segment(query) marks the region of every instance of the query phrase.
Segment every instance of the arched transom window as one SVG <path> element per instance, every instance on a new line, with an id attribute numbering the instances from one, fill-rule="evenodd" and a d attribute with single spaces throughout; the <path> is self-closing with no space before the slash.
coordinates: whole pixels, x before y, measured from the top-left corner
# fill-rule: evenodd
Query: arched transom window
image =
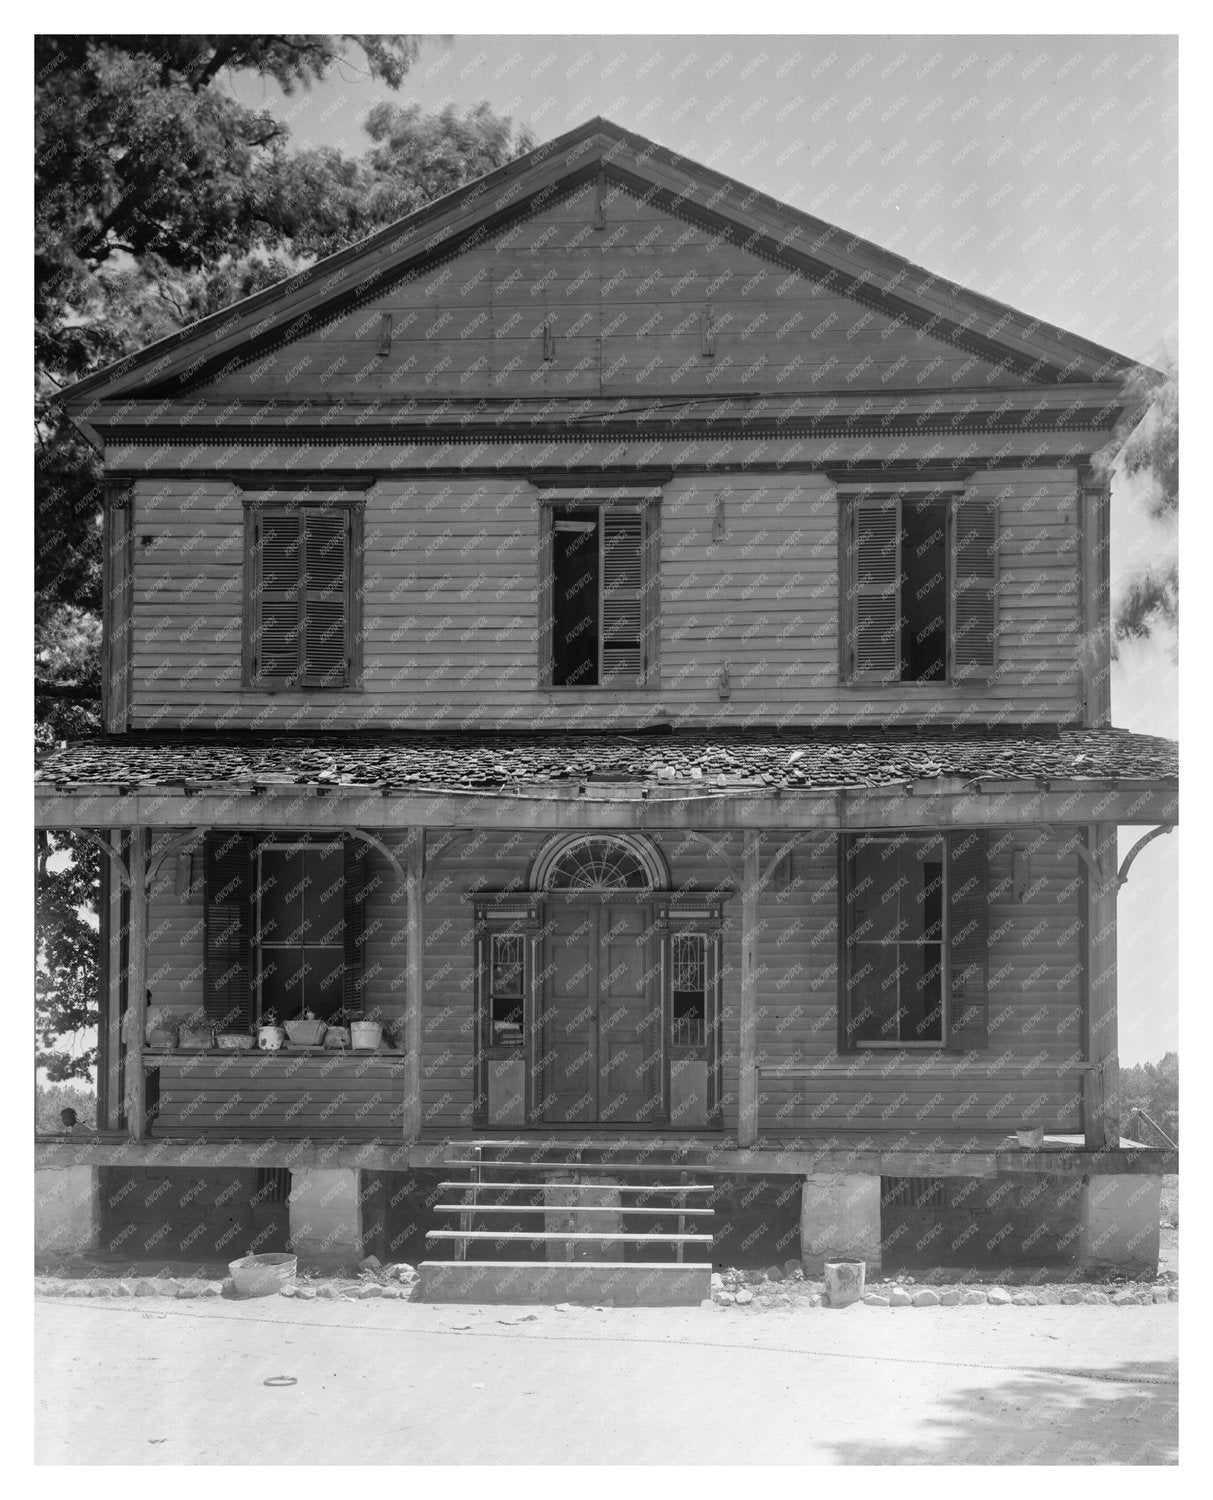
<path id="1" fill-rule="evenodd" d="M 548 891 L 573 890 L 640 890 L 666 888 L 668 879 L 660 854 L 648 841 L 629 836 L 582 835 L 563 838 L 541 851 L 532 873 L 532 889 Z"/>

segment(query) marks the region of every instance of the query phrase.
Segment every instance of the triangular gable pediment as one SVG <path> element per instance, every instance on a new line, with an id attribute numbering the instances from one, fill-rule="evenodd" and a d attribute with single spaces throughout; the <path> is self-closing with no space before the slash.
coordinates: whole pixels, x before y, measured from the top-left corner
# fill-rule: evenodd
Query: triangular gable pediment
<path id="1" fill-rule="evenodd" d="M 1129 360 L 937 278 L 893 255 L 603 121 L 592 121 L 349 249 L 78 384 L 64 398 L 73 415 L 104 402 L 196 398 L 207 400 L 381 399 L 385 393 L 476 398 L 522 393 L 559 396 L 735 393 L 750 390 L 759 371 L 781 391 L 997 388 L 1107 381 L 1133 367 Z"/>

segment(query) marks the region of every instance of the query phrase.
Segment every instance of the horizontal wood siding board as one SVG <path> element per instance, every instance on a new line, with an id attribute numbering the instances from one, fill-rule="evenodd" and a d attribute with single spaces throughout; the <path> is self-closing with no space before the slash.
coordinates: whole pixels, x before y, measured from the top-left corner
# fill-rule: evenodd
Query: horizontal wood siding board
<path id="1" fill-rule="evenodd" d="M 370 713 L 389 719 L 418 712 L 446 724 L 581 702 L 537 686 L 539 509 L 534 488 L 520 478 L 430 480 L 383 478 L 365 498 L 363 690 L 256 692 L 240 682 L 242 526 L 239 492 L 209 480 L 137 484 L 134 531 L 134 724 L 274 724 L 353 726 Z M 715 478 L 677 476 L 665 486 L 662 507 L 662 662 L 660 683 L 649 689 L 596 691 L 588 701 L 602 712 L 648 713 L 656 695 L 672 714 L 763 722 L 797 714 L 827 721 L 875 722 L 890 711 L 926 701 L 917 684 L 838 689 L 837 499 L 826 475 L 732 475 Z M 990 683 L 934 692 L 977 715 L 999 713 L 1009 702 L 1057 723 L 1076 716 L 1079 690 L 1077 573 L 1072 485 L 1025 471 L 998 479 L 1002 525 L 999 667 Z M 723 706 L 717 692 L 721 662 L 732 663 L 730 697 Z M 721 493 L 726 539 L 713 541 L 713 525 Z"/>

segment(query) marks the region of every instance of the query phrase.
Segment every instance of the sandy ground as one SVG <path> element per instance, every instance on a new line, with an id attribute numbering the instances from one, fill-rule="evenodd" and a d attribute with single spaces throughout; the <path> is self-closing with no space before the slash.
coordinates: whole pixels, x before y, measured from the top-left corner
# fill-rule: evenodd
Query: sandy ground
<path id="1" fill-rule="evenodd" d="M 40 1464 L 1000 1464 L 1169 1464 L 1177 1461 L 1177 1304 L 1129 1308 L 1092 1307 L 791 1310 L 762 1314 L 740 1309 L 571 1309 L 438 1306 L 404 1302 L 309 1302 L 271 1297 L 249 1302 L 37 1300 L 36 1455 Z"/>

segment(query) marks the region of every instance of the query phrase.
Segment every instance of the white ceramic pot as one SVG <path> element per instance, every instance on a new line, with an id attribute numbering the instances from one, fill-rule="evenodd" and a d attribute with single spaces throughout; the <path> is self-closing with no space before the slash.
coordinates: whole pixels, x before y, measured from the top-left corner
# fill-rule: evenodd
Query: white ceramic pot
<path id="1" fill-rule="evenodd" d="M 281 1049 L 285 1039 L 285 1033 L 282 1027 L 275 1025 L 261 1025 L 258 1032 L 258 1046 L 260 1050 L 272 1051 Z"/>

